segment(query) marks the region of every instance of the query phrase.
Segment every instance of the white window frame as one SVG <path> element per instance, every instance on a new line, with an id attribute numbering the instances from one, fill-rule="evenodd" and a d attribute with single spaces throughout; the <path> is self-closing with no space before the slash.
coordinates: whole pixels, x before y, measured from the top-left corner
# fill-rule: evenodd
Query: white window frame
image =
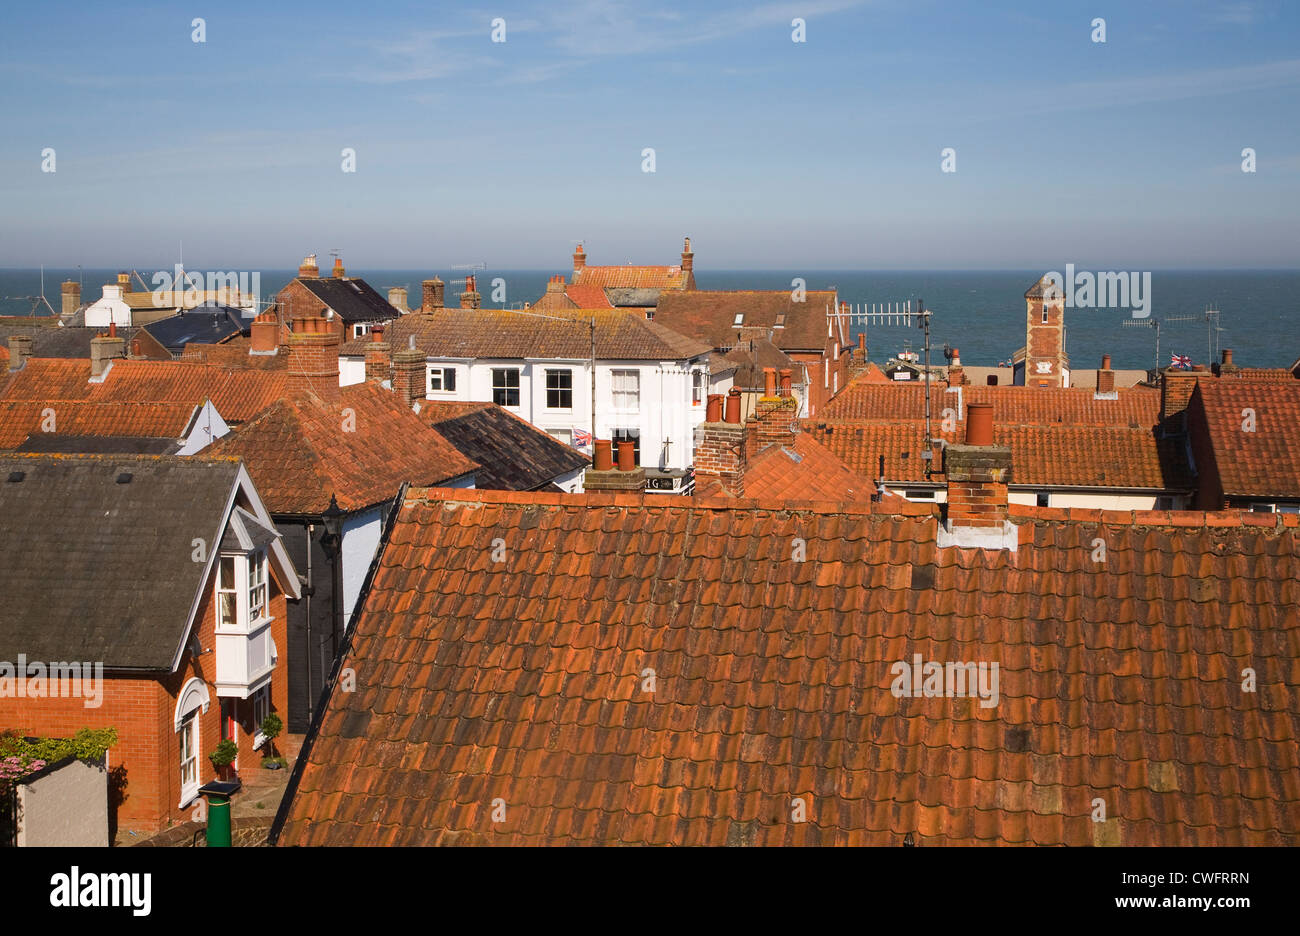
<path id="1" fill-rule="evenodd" d="M 181 806 L 186 805 L 197 797 L 201 783 L 199 779 L 199 751 L 201 747 L 201 726 L 195 712 L 192 711 L 183 717 L 178 734 L 180 764 Z M 189 756 L 187 756 L 187 745 L 189 749 Z M 187 773 L 190 778 L 187 782 Z"/>
<path id="2" fill-rule="evenodd" d="M 178 695 L 174 718 L 174 730 L 178 736 L 178 752 L 183 758 L 187 741 L 192 742 L 191 757 L 180 761 L 177 765 L 180 780 L 181 796 L 178 808 L 183 808 L 196 798 L 201 784 L 201 722 L 199 716 L 209 710 L 210 697 L 206 684 L 199 677 L 192 677 L 184 685 Z M 193 764 L 193 780 L 186 782 L 186 764 Z"/>
<path id="3" fill-rule="evenodd" d="M 705 404 L 707 396 L 707 376 L 703 370 L 696 369 L 692 371 L 692 406 L 701 406 Z"/>
<path id="4" fill-rule="evenodd" d="M 613 410 L 620 413 L 640 413 L 640 369 L 611 369 L 611 381 L 610 386 Z M 627 402 L 629 391 L 619 389 L 617 385 L 619 379 L 627 377 L 631 376 L 635 383 L 635 389 L 631 391 L 632 405 L 628 407 Z"/>
<path id="5" fill-rule="evenodd" d="M 240 618 L 239 557 L 231 553 L 218 556 L 216 583 L 216 628 L 219 632 L 233 630 L 239 628 Z M 228 566 L 229 576 L 228 584 L 222 583 Z M 223 611 L 229 609 L 229 621 L 225 622 Z"/>
<path id="6" fill-rule="evenodd" d="M 574 387 L 573 372 L 572 368 L 543 368 L 543 377 L 544 409 L 555 412 L 573 412 Z M 550 406 L 550 396 L 552 389 L 549 385 L 549 381 L 552 374 L 557 375 L 567 375 L 569 382 L 568 388 L 558 387 L 553 390 L 558 394 L 562 394 L 567 389 L 569 396 L 569 406 Z"/>
<path id="7" fill-rule="evenodd" d="M 517 397 L 517 402 L 513 404 L 506 402 L 496 404 L 508 408 L 519 408 L 522 404 L 522 373 L 519 367 L 492 367 L 490 375 L 492 383 L 491 387 L 494 403 L 497 403 L 497 394 L 498 390 L 502 391 L 504 399 L 508 400 L 509 391 L 513 390 Z M 512 387 L 505 383 L 498 387 L 497 382 L 497 373 L 506 374 L 513 373 L 515 377 L 515 385 Z"/>
<path id="8" fill-rule="evenodd" d="M 248 617 L 250 626 L 266 618 L 267 605 L 269 594 L 267 555 L 264 550 L 258 550 L 251 555 L 248 560 Z M 260 592 L 260 602 L 256 601 Z"/>
<path id="9" fill-rule="evenodd" d="M 249 698 L 252 705 L 253 721 L 253 750 L 259 749 L 267 740 L 261 728 L 262 721 L 271 710 L 270 703 L 270 694 L 271 686 L 269 684 L 254 692 Z"/>
<path id="10" fill-rule="evenodd" d="M 435 366 L 429 369 L 427 377 L 428 387 L 428 393 L 451 394 L 456 393 L 456 368 Z M 447 386 L 447 374 L 451 374 L 451 387 Z M 437 387 L 433 382 L 437 374 Z"/>
<path id="11" fill-rule="evenodd" d="M 270 619 L 269 608 L 269 560 L 266 550 L 261 549 L 248 553 L 224 553 L 218 556 L 216 583 L 215 629 L 217 633 L 231 633 L 248 634 Z M 223 622 L 223 595 L 231 595 L 234 599 L 234 615 L 229 622 Z M 227 561 L 233 566 L 234 573 L 233 588 L 223 585 L 222 573 Z M 256 604 L 256 596 L 260 593 L 260 604 Z"/>

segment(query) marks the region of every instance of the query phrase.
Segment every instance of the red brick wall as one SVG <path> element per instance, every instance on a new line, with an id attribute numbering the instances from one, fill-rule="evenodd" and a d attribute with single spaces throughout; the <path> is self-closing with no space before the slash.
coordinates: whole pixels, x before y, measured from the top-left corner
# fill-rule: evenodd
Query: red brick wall
<path id="1" fill-rule="evenodd" d="M 100 707 L 86 709 L 83 698 L 55 699 L 0 698 L 0 726 L 39 736 L 70 737 L 82 728 L 116 727 L 120 741 L 108 753 L 109 767 L 125 769 L 126 795 L 117 810 L 118 828 L 145 834 L 189 818 L 193 805 L 180 809 L 179 737 L 174 729 L 175 708 L 180 691 L 191 676 L 204 679 L 211 699 L 208 711 L 197 716 L 200 723 L 199 771 L 202 782 L 216 777 L 208 758 L 220 739 L 220 705 L 215 686 L 215 652 L 202 654 L 197 660 L 186 652 L 177 671 L 157 679 L 105 674 Z M 272 709 L 283 716 L 287 709 L 287 600 L 272 575 L 270 602 L 273 636 L 279 653 L 272 681 Z M 215 647 L 215 614 L 212 578 L 205 587 L 199 613 L 199 638 L 204 649 Z M 256 768 L 261 756 L 252 749 L 253 734 L 239 729 L 240 769 Z M 251 724 L 252 702 L 241 702 L 238 715 Z"/>
<path id="2" fill-rule="evenodd" d="M 1048 304 L 1048 320 L 1045 325 L 1042 321 L 1043 302 L 1041 298 L 1027 298 L 1027 320 L 1025 382 L 1026 386 L 1063 386 L 1064 348 L 1064 304 L 1062 300 L 1054 300 Z M 1050 375 L 1037 374 L 1037 361 L 1050 361 L 1052 366 Z"/>

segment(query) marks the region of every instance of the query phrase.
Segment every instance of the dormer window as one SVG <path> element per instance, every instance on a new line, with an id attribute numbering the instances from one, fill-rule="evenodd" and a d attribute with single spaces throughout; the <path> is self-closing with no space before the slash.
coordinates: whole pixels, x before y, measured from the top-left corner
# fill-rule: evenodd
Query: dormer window
<path id="1" fill-rule="evenodd" d="M 224 698 L 247 699 L 270 683 L 278 653 L 271 634 L 272 616 L 268 548 L 275 540 L 275 532 L 238 505 L 233 512 L 218 555 L 215 586 L 216 614 L 215 643 L 217 696 Z"/>

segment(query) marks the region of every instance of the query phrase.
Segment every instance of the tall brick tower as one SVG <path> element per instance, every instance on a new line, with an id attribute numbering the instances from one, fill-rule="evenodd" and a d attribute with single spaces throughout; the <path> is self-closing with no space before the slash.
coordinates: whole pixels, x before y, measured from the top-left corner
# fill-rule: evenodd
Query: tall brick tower
<path id="1" fill-rule="evenodd" d="M 1016 360 L 1016 383 L 1036 387 L 1069 387 L 1069 359 L 1065 352 L 1064 296 L 1059 284 L 1044 276 L 1025 293 L 1027 306 L 1026 341 L 1022 360 Z"/>

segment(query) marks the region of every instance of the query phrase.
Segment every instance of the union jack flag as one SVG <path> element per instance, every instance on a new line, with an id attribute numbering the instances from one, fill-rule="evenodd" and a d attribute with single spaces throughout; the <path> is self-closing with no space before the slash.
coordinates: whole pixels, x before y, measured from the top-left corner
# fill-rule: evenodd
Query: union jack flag
<path id="1" fill-rule="evenodd" d="M 584 430 L 575 428 L 573 435 L 573 442 L 576 447 L 589 447 L 592 443 L 592 437 L 590 433 Z"/>
<path id="2" fill-rule="evenodd" d="M 1192 365 L 1191 357 L 1177 354 L 1171 354 L 1171 367 L 1182 369 L 1190 369 Z"/>

